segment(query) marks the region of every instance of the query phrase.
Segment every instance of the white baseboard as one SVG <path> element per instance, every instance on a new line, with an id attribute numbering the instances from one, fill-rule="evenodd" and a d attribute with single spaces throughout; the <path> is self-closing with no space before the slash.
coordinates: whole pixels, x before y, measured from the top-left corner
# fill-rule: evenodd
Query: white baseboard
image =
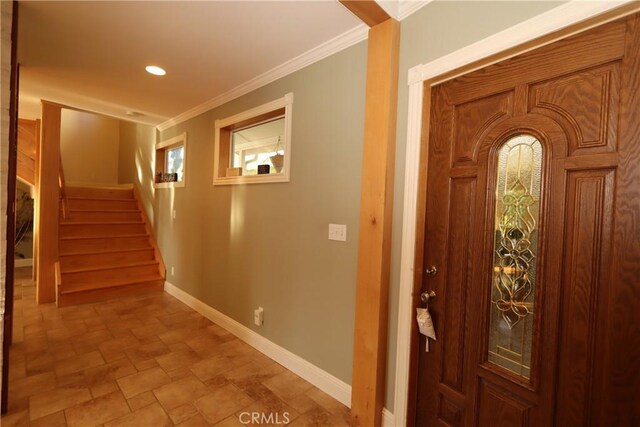
<path id="1" fill-rule="evenodd" d="M 17 268 L 25 267 L 29 267 L 33 266 L 33 259 L 31 258 L 27 259 L 15 259 L 14 262 L 14 267 Z"/>
<path id="2" fill-rule="evenodd" d="M 169 282 L 165 282 L 165 291 L 196 311 L 283 366 L 317 387 L 349 408 L 351 400 L 351 386 L 325 371 L 282 347 L 270 341 L 264 337 L 199 300 Z M 385 410 L 389 415 L 383 414 L 383 418 L 392 420 L 393 416 Z M 390 427 L 394 424 L 383 423 L 383 425 Z"/>

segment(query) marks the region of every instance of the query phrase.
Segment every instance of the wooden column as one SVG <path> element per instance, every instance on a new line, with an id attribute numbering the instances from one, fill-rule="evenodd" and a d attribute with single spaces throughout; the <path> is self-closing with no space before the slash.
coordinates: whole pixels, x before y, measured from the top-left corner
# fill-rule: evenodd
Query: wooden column
<path id="1" fill-rule="evenodd" d="M 352 387 L 352 416 L 356 424 L 363 426 L 380 426 L 384 401 L 387 342 L 388 292 L 389 283 L 395 148 L 400 24 L 392 18 L 371 27 L 369 34 L 365 116 L 365 128 L 360 217 L 355 329 Z"/>
<path id="2" fill-rule="evenodd" d="M 37 266 L 36 282 L 37 286 L 37 303 L 44 303 L 55 302 L 56 297 L 54 264 L 58 259 L 58 232 L 59 210 L 59 183 L 58 179 L 60 166 L 60 134 L 61 106 L 42 101 L 42 117 L 37 180 L 37 247 L 37 254 L 36 258 Z"/>

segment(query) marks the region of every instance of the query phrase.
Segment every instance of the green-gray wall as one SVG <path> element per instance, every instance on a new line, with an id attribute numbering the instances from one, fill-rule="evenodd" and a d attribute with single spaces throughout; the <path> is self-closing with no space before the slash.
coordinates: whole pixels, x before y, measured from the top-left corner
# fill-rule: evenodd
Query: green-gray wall
<path id="1" fill-rule="evenodd" d="M 155 228 L 168 272 L 167 280 L 223 313 L 346 382 L 351 379 L 362 143 L 363 136 L 366 58 L 366 44 L 361 43 L 215 109 L 207 112 L 161 133 L 160 141 L 187 131 L 186 187 L 176 189 L 159 189 L 155 191 Z M 223 186 L 213 186 L 214 121 L 279 98 L 290 92 L 294 92 L 290 183 Z M 328 241 L 328 223 L 347 224 L 348 242 Z M 253 326 L 253 310 L 259 306 L 264 308 L 264 326 Z M 176 209 L 176 219 L 172 220 L 172 209 Z M 175 275 L 169 274 L 174 265 Z"/>
<path id="2" fill-rule="evenodd" d="M 185 188 L 153 190 L 152 160 L 153 148 L 152 135 L 141 133 L 126 152 L 121 148 L 120 165 L 124 156 L 135 159 L 120 169 L 120 182 L 132 179 L 141 186 L 147 205 L 154 207 L 151 215 L 168 271 L 168 281 L 246 326 L 346 382 L 351 382 L 358 230 L 366 65 L 366 43 L 360 43 L 282 79 L 162 132 L 159 141 L 184 132 L 188 134 L 186 184 Z M 557 6 L 559 2 L 528 1 L 522 2 L 435 1 L 401 22 L 400 69 L 389 325 L 386 407 L 393 410 L 400 253 L 408 92 L 407 71 L 414 66 L 426 63 Z M 289 92 L 294 92 L 291 179 L 289 183 L 213 187 L 214 121 L 279 98 Z M 327 240 L 328 223 L 347 224 L 348 238 L 346 244 Z M 253 327 L 252 311 L 259 305 L 265 308 L 265 325 Z M 121 128 L 121 139 L 135 138 L 136 128 Z"/>

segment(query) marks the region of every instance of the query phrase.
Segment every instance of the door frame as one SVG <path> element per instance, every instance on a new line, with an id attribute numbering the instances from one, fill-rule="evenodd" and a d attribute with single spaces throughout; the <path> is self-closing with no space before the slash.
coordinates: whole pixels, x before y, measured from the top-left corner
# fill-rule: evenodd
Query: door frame
<path id="1" fill-rule="evenodd" d="M 415 66 L 408 71 L 408 82 L 409 90 L 403 209 L 403 224 L 401 242 L 400 283 L 398 309 L 393 425 L 402 426 L 414 423 L 416 390 L 415 378 L 417 367 L 416 353 L 417 341 L 413 310 L 417 306 L 422 280 L 424 244 L 424 227 L 426 216 L 426 201 L 430 106 L 429 101 L 432 86 L 545 45 L 640 11 L 640 3 L 633 0 L 591 2 L 571 1 L 431 62 Z"/>

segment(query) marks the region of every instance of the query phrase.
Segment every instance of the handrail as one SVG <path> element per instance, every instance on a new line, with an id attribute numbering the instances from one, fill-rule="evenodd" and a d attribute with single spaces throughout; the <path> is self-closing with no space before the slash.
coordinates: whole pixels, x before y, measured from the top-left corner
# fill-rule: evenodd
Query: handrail
<path id="1" fill-rule="evenodd" d="M 62 160 L 60 157 L 59 177 L 60 199 L 62 207 L 62 211 L 63 219 L 66 219 L 69 213 L 68 202 L 66 191 L 66 187 L 64 174 Z"/>

